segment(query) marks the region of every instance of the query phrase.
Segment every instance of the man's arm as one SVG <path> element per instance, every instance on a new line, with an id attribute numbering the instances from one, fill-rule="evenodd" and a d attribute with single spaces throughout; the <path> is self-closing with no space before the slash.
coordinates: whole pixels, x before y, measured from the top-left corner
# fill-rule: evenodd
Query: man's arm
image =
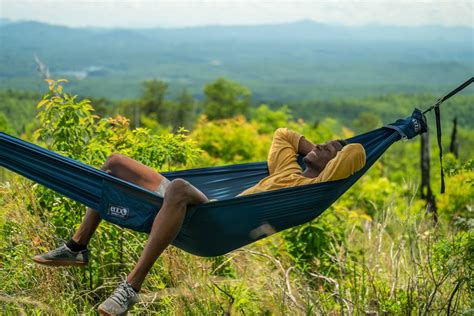
<path id="1" fill-rule="evenodd" d="M 317 178 L 322 182 L 327 181 L 333 181 L 343 179 L 348 177 L 361 169 L 365 166 L 366 160 L 366 156 L 364 147 L 358 143 L 353 143 L 345 146 L 342 150 L 337 153 L 336 157 L 331 160 L 326 166 Z"/>
<path id="2" fill-rule="evenodd" d="M 299 152 L 299 148 L 306 148 L 305 151 L 309 152 L 308 148 L 311 147 L 306 144 L 300 146 L 301 142 L 300 141 L 302 137 L 299 133 L 292 131 L 287 128 L 278 128 L 275 132 L 267 160 L 269 173 L 272 174 L 292 167 L 299 168 L 299 166 L 296 160 L 296 156 Z"/>
<path id="3" fill-rule="evenodd" d="M 315 148 L 315 145 L 304 137 L 305 136 L 302 136 L 299 141 L 298 150 L 298 154 L 305 156 L 311 151 Z"/>

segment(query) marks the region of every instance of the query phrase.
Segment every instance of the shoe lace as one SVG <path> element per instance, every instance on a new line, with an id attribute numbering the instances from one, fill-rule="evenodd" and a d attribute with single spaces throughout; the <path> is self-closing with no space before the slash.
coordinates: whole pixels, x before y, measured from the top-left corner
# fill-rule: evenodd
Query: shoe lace
<path id="1" fill-rule="evenodd" d="M 66 249 L 64 245 L 64 248 L 62 245 L 61 247 L 51 250 L 50 253 L 52 255 L 56 255 L 64 253 L 67 248 Z"/>
<path id="2" fill-rule="evenodd" d="M 121 306 L 123 307 L 127 307 L 127 301 L 131 298 L 136 295 L 135 291 L 133 289 L 130 284 L 129 284 L 125 281 L 118 286 L 111 297 L 111 299 Z"/>

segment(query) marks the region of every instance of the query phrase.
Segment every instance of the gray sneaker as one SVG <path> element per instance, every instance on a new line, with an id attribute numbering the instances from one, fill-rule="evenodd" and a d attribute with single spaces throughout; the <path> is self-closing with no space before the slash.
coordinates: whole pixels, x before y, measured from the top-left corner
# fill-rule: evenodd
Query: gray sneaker
<path id="1" fill-rule="evenodd" d="M 63 245 L 46 253 L 42 255 L 38 255 L 32 258 L 32 260 L 40 264 L 51 266 L 84 266 L 88 264 L 89 258 L 89 250 L 87 249 L 78 252 L 74 252 L 69 249 L 64 243 Z"/>
<path id="2" fill-rule="evenodd" d="M 98 308 L 99 313 L 106 315 L 126 315 L 128 311 L 134 304 L 138 302 L 138 295 L 127 281 L 123 281 L 115 290 L 112 295 L 105 300 Z"/>

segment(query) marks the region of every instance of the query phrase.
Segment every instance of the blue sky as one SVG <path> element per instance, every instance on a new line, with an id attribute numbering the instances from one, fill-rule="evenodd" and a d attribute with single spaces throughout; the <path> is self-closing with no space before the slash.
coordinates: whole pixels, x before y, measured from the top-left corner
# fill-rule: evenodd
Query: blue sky
<path id="1" fill-rule="evenodd" d="M 353 0 L 311 1 L 247 1 L 241 0 L 201 1 L 117 0 L 0 0 L 0 17 L 16 20 L 33 20 L 56 24 L 72 26 L 127 27 L 177 27 L 201 25 L 236 25 L 277 23 L 308 19 L 323 23 L 333 24 L 354 25 L 377 24 L 410 26 L 425 25 L 464 26 L 474 27 L 474 1 L 458 0 L 407 1 L 403 0 L 369 0 L 357 1 Z"/>

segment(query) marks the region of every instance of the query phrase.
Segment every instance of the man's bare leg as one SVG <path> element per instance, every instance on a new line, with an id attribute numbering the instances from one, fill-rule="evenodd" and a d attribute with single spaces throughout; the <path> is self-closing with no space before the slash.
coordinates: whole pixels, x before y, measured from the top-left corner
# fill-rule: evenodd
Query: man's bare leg
<path id="1" fill-rule="evenodd" d="M 88 207 L 86 213 L 78 229 L 72 237 L 72 240 L 79 244 L 83 246 L 87 246 L 89 242 L 97 228 L 100 223 L 101 219 L 98 212 Z"/>
<path id="2" fill-rule="evenodd" d="M 143 281 L 157 259 L 168 245 L 172 242 L 178 233 L 181 227 L 186 214 L 187 205 L 203 204 L 209 201 L 204 194 L 187 182 L 181 179 L 174 179 L 169 185 L 166 191 L 163 204 L 155 218 L 152 227 L 148 240 L 137 263 L 132 271 L 127 277 L 127 282 L 123 282 L 117 286 L 115 290 L 98 308 L 99 313 L 106 315 L 124 315 L 138 300 L 137 293 L 141 288 Z"/>
<path id="3" fill-rule="evenodd" d="M 180 229 L 186 213 L 187 206 L 200 204 L 208 202 L 207 198 L 204 194 L 187 182 L 181 179 L 175 179 L 170 184 L 166 192 L 163 205 L 155 218 L 149 237 L 140 257 L 132 272 L 128 275 L 127 280 L 136 290 L 140 290 L 142 284 L 146 276 L 156 260 L 168 245 L 174 240 Z"/>

